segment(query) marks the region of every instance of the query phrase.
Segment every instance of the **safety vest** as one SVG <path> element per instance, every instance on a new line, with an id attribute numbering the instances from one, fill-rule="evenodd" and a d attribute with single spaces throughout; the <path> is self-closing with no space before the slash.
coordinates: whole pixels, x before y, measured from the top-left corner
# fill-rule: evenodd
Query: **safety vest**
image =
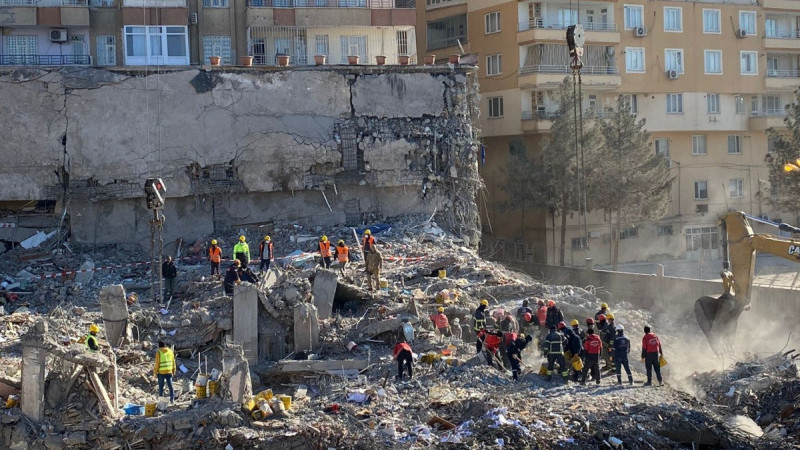
<path id="1" fill-rule="evenodd" d="M 174 362 L 174 356 L 173 352 L 169 349 L 165 347 L 165 352 L 160 349 L 158 351 L 159 362 L 158 360 L 158 373 L 163 374 L 168 374 L 173 372 Z"/>
<path id="2" fill-rule="evenodd" d="M 89 344 L 90 340 L 93 340 L 96 347 L 98 346 L 97 343 L 97 339 L 94 335 L 89 334 L 85 337 L 84 341 L 86 348 L 89 352 L 96 352 L 97 350 L 92 349 Z"/>
<path id="3" fill-rule="evenodd" d="M 266 242 L 268 241 L 262 241 L 259 246 L 260 254 L 260 258 L 266 260 L 271 260 L 273 251 L 273 245 L 272 241 Z"/>
<path id="4" fill-rule="evenodd" d="M 243 254 L 248 261 L 250 257 L 249 250 L 249 245 L 245 242 L 239 242 L 234 246 L 233 251 L 233 258 L 236 259 L 236 255 L 239 254 Z"/>
<path id="5" fill-rule="evenodd" d="M 330 247 L 330 243 L 329 241 L 325 241 L 325 242 L 320 241 L 319 243 L 320 253 L 323 258 L 330 257 L 331 255 Z"/>
<path id="6" fill-rule="evenodd" d="M 440 314 L 432 315 L 431 318 L 435 325 L 435 327 L 440 329 L 449 327 L 449 322 L 447 316 L 443 313 L 438 313 Z"/>
<path id="7" fill-rule="evenodd" d="M 375 238 L 370 235 L 368 235 L 364 237 L 363 241 L 362 246 L 365 252 L 367 252 L 371 251 L 375 243 Z"/>
<path id="8" fill-rule="evenodd" d="M 345 246 L 338 246 L 336 247 L 337 253 L 337 258 L 339 262 L 348 262 L 349 260 L 349 247 Z"/>
<path id="9" fill-rule="evenodd" d="M 210 248 L 209 249 L 209 258 L 211 262 L 217 262 L 217 263 L 221 261 L 221 249 L 218 247 L 212 247 Z"/>

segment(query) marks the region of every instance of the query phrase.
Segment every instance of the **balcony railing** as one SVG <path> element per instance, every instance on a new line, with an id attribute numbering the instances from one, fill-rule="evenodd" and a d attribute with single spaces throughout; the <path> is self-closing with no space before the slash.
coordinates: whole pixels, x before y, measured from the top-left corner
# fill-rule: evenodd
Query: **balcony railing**
<path id="1" fill-rule="evenodd" d="M 527 21 L 520 22 L 518 28 L 519 31 L 526 31 L 532 29 L 565 29 L 572 25 L 559 22 L 546 22 L 541 19 L 535 19 Z M 586 23 L 588 24 L 583 24 L 584 30 L 591 31 L 608 31 L 610 32 L 617 31 L 617 25 L 613 23 Z"/>
<path id="2" fill-rule="evenodd" d="M 0 0 L 0 6 L 36 6 L 43 7 L 66 6 L 88 6 L 88 0 Z"/>
<path id="3" fill-rule="evenodd" d="M 40 66 L 52 66 L 75 65 L 91 65 L 91 57 L 88 55 L 0 55 L 0 65 L 25 66 L 35 65 Z"/>
<path id="4" fill-rule="evenodd" d="M 415 0 L 247 0 L 247 7 L 295 8 L 354 8 L 377 9 L 408 9 L 415 8 Z"/>
<path id="5" fill-rule="evenodd" d="M 553 74 L 569 74 L 573 72 L 569 65 L 531 65 L 529 66 L 523 66 L 519 71 L 519 75 L 524 75 L 536 73 Z M 585 66 L 581 69 L 581 73 L 585 75 L 619 75 L 619 69 L 615 66 Z"/>
<path id="6" fill-rule="evenodd" d="M 786 117 L 786 111 L 782 109 L 762 109 L 760 110 L 752 110 L 749 114 L 753 117 Z"/>
<path id="7" fill-rule="evenodd" d="M 800 78 L 800 70 L 777 70 L 767 69 L 767 77 L 772 78 Z"/>
<path id="8" fill-rule="evenodd" d="M 561 113 L 556 111 L 554 112 L 542 111 L 538 110 L 536 111 L 522 111 L 522 120 L 553 120 L 561 115 Z"/>
<path id="9" fill-rule="evenodd" d="M 776 39 L 800 39 L 800 30 L 790 31 L 769 31 L 765 33 L 765 38 Z"/>

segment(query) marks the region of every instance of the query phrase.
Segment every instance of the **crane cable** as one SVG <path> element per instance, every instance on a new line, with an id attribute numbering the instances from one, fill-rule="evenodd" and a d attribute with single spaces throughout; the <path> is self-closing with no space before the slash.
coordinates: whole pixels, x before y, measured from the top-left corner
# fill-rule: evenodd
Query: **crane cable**
<path id="1" fill-rule="evenodd" d="M 589 244 L 587 234 L 587 220 L 586 216 L 587 200 L 586 189 L 584 175 L 585 159 L 584 161 L 583 142 L 584 137 L 583 130 L 582 97 L 582 90 L 581 69 L 583 64 L 580 58 L 582 51 L 582 47 L 576 50 L 570 65 L 573 77 L 573 107 L 575 150 L 578 183 L 579 227 L 581 231 L 581 225 L 580 221 L 583 217 L 583 229 L 581 232 L 581 246 L 588 250 Z M 576 21 L 579 24 L 580 4 L 580 0 L 577 0 Z M 572 11 L 572 0 L 570 0 L 570 11 Z"/>

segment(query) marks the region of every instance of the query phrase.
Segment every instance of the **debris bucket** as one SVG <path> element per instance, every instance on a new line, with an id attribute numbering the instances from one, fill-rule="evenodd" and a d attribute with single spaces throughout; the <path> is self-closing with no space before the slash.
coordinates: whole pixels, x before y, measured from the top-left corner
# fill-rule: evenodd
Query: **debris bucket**
<path id="1" fill-rule="evenodd" d="M 445 269 L 440 269 L 442 270 L 438 270 L 438 277 L 439 279 L 443 279 L 447 277 L 446 276 L 447 273 Z"/>
<path id="2" fill-rule="evenodd" d="M 262 419 L 265 417 L 264 412 L 259 409 L 256 409 L 252 411 L 251 416 L 252 419 L 257 421 Z"/>
<path id="3" fill-rule="evenodd" d="M 278 397 L 279 399 L 283 404 L 286 410 L 290 409 L 292 400 L 291 396 L 285 395 L 279 395 Z"/>
<path id="4" fill-rule="evenodd" d="M 151 417 L 155 416 L 157 403 L 146 403 L 145 406 L 145 416 L 147 417 Z"/>
<path id="5" fill-rule="evenodd" d="M 203 374 L 202 373 L 198 375 L 196 382 L 196 386 L 206 386 L 206 385 L 208 381 L 208 376 L 205 374 Z"/>
<path id="6" fill-rule="evenodd" d="M 572 367 L 577 371 L 582 371 L 582 370 L 584 366 L 583 362 L 579 356 L 575 355 L 572 359 Z"/>
<path id="7" fill-rule="evenodd" d="M 352 352 L 357 346 L 357 345 L 355 342 L 351 341 L 347 343 L 346 347 L 348 351 Z"/>
<path id="8" fill-rule="evenodd" d="M 661 355 L 659 358 L 659 363 L 660 367 L 662 367 L 668 364 L 667 360 Z"/>
<path id="9" fill-rule="evenodd" d="M 267 389 L 260 392 L 256 395 L 256 400 L 260 398 L 262 398 L 266 400 L 270 400 L 273 396 L 273 393 L 271 389 Z"/>
<path id="10" fill-rule="evenodd" d="M 256 398 L 252 398 L 248 400 L 243 404 L 243 410 L 248 413 L 252 412 L 255 409 L 256 405 Z"/>
<path id="11" fill-rule="evenodd" d="M 196 385 L 196 398 L 199 399 L 203 399 L 207 397 L 206 388 L 206 386 L 204 386 Z"/>
<path id="12" fill-rule="evenodd" d="M 207 386 L 207 392 L 209 397 L 214 396 L 217 394 L 219 386 L 219 382 L 217 381 L 213 381 L 209 380 Z"/>
<path id="13" fill-rule="evenodd" d="M 388 288 L 388 280 L 382 279 L 381 278 L 379 285 L 380 283 L 380 288 L 384 289 Z"/>
<path id="14" fill-rule="evenodd" d="M 8 396 L 8 397 L 5 404 L 5 408 L 12 408 L 16 406 L 18 402 L 20 396 L 12 394 Z"/>

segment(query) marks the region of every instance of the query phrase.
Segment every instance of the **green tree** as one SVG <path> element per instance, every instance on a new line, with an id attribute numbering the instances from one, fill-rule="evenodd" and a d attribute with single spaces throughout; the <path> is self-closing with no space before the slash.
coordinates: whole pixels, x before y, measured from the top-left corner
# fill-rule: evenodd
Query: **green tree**
<path id="1" fill-rule="evenodd" d="M 630 110 L 630 105 L 620 96 L 617 101 L 616 109 L 608 119 L 598 121 L 600 130 L 602 144 L 599 152 L 591 152 L 591 162 L 587 161 L 587 194 L 594 209 L 603 209 L 609 219 L 613 270 L 617 269 L 619 254 L 620 231 L 625 227 L 637 225 L 645 221 L 661 219 L 667 212 L 671 201 L 671 188 L 674 178 L 670 174 L 667 162 L 663 157 L 652 152 L 648 143 L 649 135 L 644 129 L 645 119 L 638 119 Z"/>
<path id="2" fill-rule="evenodd" d="M 526 212 L 537 206 L 534 199 L 535 193 L 535 187 L 531 174 L 535 169 L 534 161 L 529 157 L 527 148 L 521 139 L 514 139 L 509 144 L 509 155 L 503 172 L 506 184 L 500 188 L 506 193 L 506 200 L 501 204 L 506 211 L 520 211 L 521 236 L 523 241 L 527 243 L 525 231 Z"/>
<path id="3" fill-rule="evenodd" d="M 769 169 L 769 181 L 776 195 L 769 197 L 769 203 L 780 211 L 793 213 L 795 217 L 795 223 L 800 222 L 800 204 L 797 200 L 797 195 L 800 190 L 800 171 L 785 172 L 784 167 L 785 163 L 794 163 L 800 156 L 800 90 L 795 90 L 795 101 L 786 107 L 787 116 L 783 119 L 786 129 L 779 131 L 772 128 L 767 130 L 767 136 L 772 145 L 772 151 L 766 155 L 766 164 Z"/>

